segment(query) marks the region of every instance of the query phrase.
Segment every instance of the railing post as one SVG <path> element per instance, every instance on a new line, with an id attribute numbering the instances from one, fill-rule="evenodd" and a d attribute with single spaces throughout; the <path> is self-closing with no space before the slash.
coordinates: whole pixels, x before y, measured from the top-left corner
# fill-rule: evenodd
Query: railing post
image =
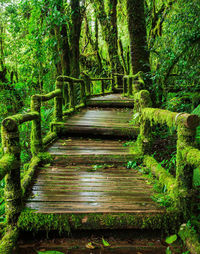
<path id="1" fill-rule="evenodd" d="M 69 83 L 69 108 L 75 108 L 75 99 L 74 94 L 75 90 L 74 92 L 75 88 L 74 90 L 74 84 L 71 80 Z"/>
<path id="2" fill-rule="evenodd" d="M 112 77 L 111 84 L 111 92 L 114 92 L 115 83 L 114 82 L 114 77 Z"/>
<path id="3" fill-rule="evenodd" d="M 188 190 L 192 188 L 193 176 L 193 171 L 191 166 L 186 162 L 185 158 L 183 158 L 182 153 L 182 152 L 186 146 L 194 146 L 195 139 L 196 129 L 191 129 L 184 126 L 184 125 L 180 123 L 178 124 L 177 133 L 177 150 L 176 169 L 176 178 L 178 186 L 183 187 L 188 189 Z"/>
<path id="4" fill-rule="evenodd" d="M 104 80 L 101 80 L 101 92 L 104 96 L 105 90 L 105 85 Z"/>
<path id="5" fill-rule="evenodd" d="M 81 102 L 85 104 L 86 104 L 86 85 L 84 79 L 81 83 Z"/>
<path id="6" fill-rule="evenodd" d="M 57 95 L 54 100 L 54 117 L 57 122 L 61 122 L 63 119 L 63 111 L 62 107 L 63 103 L 63 82 L 61 81 L 56 81 L 56 89 L 60 89 L 61 91 L 60 95 Z"/>
<path id="7" fill-rule="evenodd" d="M 146 90 L 139 91 L 141 92 L 135 94 L 134 99 L 134 113 L 135 113 L 140 115 L 140 134 L 137 139 L 137 145 L 139 149 L 142 154 L 149 153 L 149 151 L 151 143 L 151 124 L 149 120 L 144 118 L 142 114 L 142 109 L 147 108 L 145 107 L 150 107 L 151 105 L 150 93 Z"/>
<path id="8" fill-rule="evenodd" d="M 187 193 L 183 195 L 178 196 L 177 202 L 180 202 L 176 204 L 183 210 L 186 217 L 191 213 L 191 209 L 192 193 L 191 191 L 193 186 L 193 167 L 187 163 L 186 158 L 183 156 L 182 151 L 188 146 L 194 146 L 196 129 L 191 129 L 184 126 L 184 125 L 180 123 L 178 124 L 177 133 L 177 144 L 176 165 L 176 180 L 178 188 L 185 189 L 187 190 Z"/>
<path id="9" fill-rule="evenodd" d="M 127 79 L 125 76 L 123 79 L 123 95 L 124 97 L 127 93 Z"/>
<path id="10" fill-rule="evenodd" d="M 38 154 L 42 149 L 42 145 L 41 128 L 41 100 L 37 95 L 33 95 L 31 99 L 31 111 L 34 112 L 38 112 L 38 119 L 32 121 L 31 136 L 31 148 L 32 156 L 34 156 Z"/>
<path id="11" fill-rule="evenodd" d="M 5 119 L 2 123 L 1 132 L 2 130 L 2 145 L 4 153 L 5 154 L 10 154 L 14 155 L 15 161 L 12 168 L 5 178 L 5 189 L 6 211 L 6 215 L 7 223 L 10 225 L 15 225 L 17 222 L 18 217 L 21 211 L 22 205 L 22 192 L 20 178 L 20 150 L 19 135 L 18 126 L 15 120 L 7 120 Z"/>
<path id="12" fill-rule="evenodd" d="M 133 89 L 132 84 L 133 78 L 131 77 L 129 77 L 128 82 L 128 96 L 131 96 L 133 93 Z"/>

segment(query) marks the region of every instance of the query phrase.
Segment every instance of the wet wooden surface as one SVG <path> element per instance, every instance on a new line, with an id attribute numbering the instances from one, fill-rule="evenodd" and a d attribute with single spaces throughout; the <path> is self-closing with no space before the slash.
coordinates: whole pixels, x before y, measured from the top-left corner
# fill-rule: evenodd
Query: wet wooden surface
<path id="1" fill-rule="evenodd" d="M 164 212 L 151 200 L 152 188 L 142 176 L 135 170 L 126 169 L 126 167 L 118 166 L 94 165 L 86 166 L 82 165 L 70 166 L 60 166 L 54 165 L 52 166 L 47 166 L 42 168 L 33 188 L 32 196 L 27 203 L 27 207 L 35 209 L 39 212 L 46 213 L 94 213 L 107 212 L 115 213 L 122 212 L 134 213 L 146 212 L 157 213 Z"/>
<path id="2" fill-rule="evenodd" d="M 125 141 L 111 140 L 100 140 L 74 137 L 66 139 L 64 138 L 55 142 L 48 150 L 55 158 L 54 164 L 42 167 L 33 187 L 32 197 L 28 200 L 27 207 L 35 209 L 37 212 L 48 213 L 117 213 L 121 212 L 134 213 L 160 213 L 164 211 L 151 200 L 152 191 L 152 187 L 142 175 L 133 169 L 128 169 L 124 166 L 116 163 L 110 164 L 103 163 L 99 164 L 90 164 L 90 157 L 102 156 L 102 161 L 105 161 L 105 156 L 122 156 L 125 165 L 127 162 L 127 156 L 133 157 L 133 147 L 125 145 Z M 59 163 L 56 158 L 67 154 L 67 158 Z M 84 157 L 84 163 L 79 164 L 76 156 Z M 74 162 L 70 165 L 68 163 L 70 157 L 75 158 Z"/>
<path id="3" fill-rule="evenodd" d="M 132 118 L 132 114 L 133 110 L 131 109 L 115 109 L 115 110 L 108 108 L 95 109 L 89 108 L 91 109 L 83 109 L 80 113 L 65 119 L 65 122 L 63 130 L 63 134 L 79 134 L 96 135 L 119 136 L 127 136 L 132 137 L 136 136 L 139 132 L 139 128 L 134 126 L 131 122 Z"/>
<path id="4" fill-rule="evenodd" d="M 127 169 L 125 166 L 129 160 L 134 160 L 135 150 L 132 146 L 125 144 L 125 141 L 118 140 L 116 136 L 121 136 L 126 137 L 128 133 L 133 135 L 135 128 L 130 122 L 132 118 L 132 109 L 100 108 L 87 108 L 74 115 L 65 119 L 65 137 L 58 140 L 47 150 L 54 158 L 53 165 L 49 164 L 41 168 L 32 190 L 32 194 L 27 202 L 26 206 L 40 213 L 72 213 L 76 214 L 85 213 L 122 213 L 149 214 L 165 213 L 165 211 L 152 201 L 152 187 L 143 176 L 134 169 Z M 107 95 L 103 99 L 107 98 L 110 100 L 125 100 L 119 95 Z M 95 137 L 90 138 L 91 134 L 97 134 L 99 138 Z M 70 139 L 69 135 L 73 133 L 74 134 Z"/>

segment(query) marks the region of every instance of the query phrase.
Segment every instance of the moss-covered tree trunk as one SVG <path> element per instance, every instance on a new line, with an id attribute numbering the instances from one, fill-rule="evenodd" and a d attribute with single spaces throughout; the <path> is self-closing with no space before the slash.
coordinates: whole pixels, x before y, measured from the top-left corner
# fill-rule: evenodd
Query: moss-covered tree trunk
<path id="1" fill-rule="evenodd" d="M 128 26 L 130 38 L 131 61 L 132 71 L 134 75 L 140 71 L 142 71 L 145 73 L 150 72 L 149 57 L 149 53 L 147 49 L 147 40 L 145 20 L 144 5 L 144 0 L 127 0 L 127 8 L 128 22 Z M 148 79 L 147 82 L 148 84 Z"/>
<path id="2" fill-rule="evenodd" d="M 64 21 L 61 25 L 62 26 L 56 26 L 54 29 L 54 34 L 56 38 L 57 42 L 55 49 L 57 53 L 56 55 L 57 55 L 56 63 L 57 75 L 70 75 L 70 69 L 71 71 L 70 64 L 70 51 L 68 33 L 66 25 Z M 58 2 L 57 0 L 57 10 L 61 12 L 62 17 L 65 17 L 64 10 L 64 5 L 63 0 L 59 0 Z"/>
<path id="3" fill-rule="evenodd" d="M 98 19 L 101 25 L 102 29 L 103 36 L 107 44 L 110 62 L 111 68 L 113 73 L 123 73 L 123 68 L 120 61 L 118 53 L 118 40 L 117 19 L 117 0 L 110 0 L 108 7 L 109 5 L 108 15 L 106 14 L 104 2 L 103 0 L 92 0 L 90 1 L 94 4 L 94 8 Z"/>
<path id="4" fill-rule="evenodd" d="M 72 23 L 70 41 L 71 39 L 71 75 L 74 77 L 78 78 L 80 74 L 80 68 L 79 59 L 80 55 L 79 44 L 80 38 L 81 28 L 83 17 L 83 13 L 82 13 L 79 0 L 71 0 L 71 11 Z"/>

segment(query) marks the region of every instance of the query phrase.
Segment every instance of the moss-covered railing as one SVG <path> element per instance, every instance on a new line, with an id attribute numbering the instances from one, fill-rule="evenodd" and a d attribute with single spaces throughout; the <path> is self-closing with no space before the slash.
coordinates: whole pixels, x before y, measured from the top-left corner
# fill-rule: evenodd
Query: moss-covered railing
<path id="1" fill-rule="evenodd" d="M 143 89 L 144 89 L 143 72 L 140 72 L 135 75 L 124 75 L 123 78 L 123 95 L 129 97 L 131 97 L 136 93 Z"/>
<path id="2" fill-rule="evenodd" d="M 64 91 L 63 95 L 64 103 L 69 106 L 67 107 L 71 110 L 73 110 L 82 107 L 86 105 L 87 99 L 93 96 L 97 96 L 102 95 L 113 92 L 114 87 L 114 83 L 113 78 L 89 78 L 91 77 L 85 75 L 82 79 L 78 79 L 67 76 L 58 76 L 57 81 L 62 83 L 64 88 Z M 94 86 L 93 82 L 100 82 L 100 92 L 95 92 Z M 109 86 L 106 86 L 106 82 L 108 82 L 109 80 Z M 79 100 L 76 100 L 78 96 Z"/>
<path id="3" fill-rule="evenodd" d="M 39 164 L 45 163 L 51 159 L 50 155 L 43 152 L 48 144 L 57 138 L 57 134 L 52 127 L 51 130 L 45 137 L 42 137 L 41 120 L 41 107 L 43 102 L 54 100 L 54 116 L 51 124 L 63 121 L 63 115 L 70 114 L 81 107 L 84 107 L 88 98 L 95 95 L 92 91 L 91 86 L 91 81 L 101 81 L 101 95 L 112 91 L 113 87 L 113 78 L 95 78 L 87 80 L 83 79 L 77 79 L 65 76 L 59 76 L 56 81 L 55 90 L 47 94 L 42 95 L 36 94 L 31 97 L 31 109 L 30 113 L 18 114 L 8 117 L 2 121 L 1 129 L 3 156 L 0 160 L 0 180 L 5 179 L 5 188 L 6 222 L 1 225 L 4 229 L 4 236 L 1 240 L 0 249 L 0 254 L 12 253 L 12 249 L 18 235 L 17 224 L 18 218 L 23 208 L 27 195 L 27 191 L 31 184 L 34 175 Z M 31 148 L 32 158 L 29 167 L 21 180 L 20 173 L 20 168 L 21 164 L 20 157 L 20 142 L 19 127 L 23 124 L 32 120 L 31 135 Z M 78 82 L 79 86 L 78 89 L 79 100 L 76 99 L 75 86 Z M 105 81 L 110 81 L 111 85 L 109 89 L 105 90 Z M 67 93 L 67 102 L 65 99 Z M 65 109 L 67 103 L 67 111 Z"/>
<path id="4" fill-rule="evenodd" d="M 139 117 L 140 133 L 136 142 L 137 148 L 143 156 L 143 161 L 146 167 L 150 169 L 152 174 L 156 176 L 163 187 L 165 186 L 176 210 L 181 212 L 185 216 L 190 215 L 190 207 L 193 194 L 193 170 L 200 166 L 200 151 L 195 146 L 195 136 L 196 128 L 199 124 L 200 120 L 198 116 L 185 113 L 179 113 L 157 108 L 152 108 L 152 102 L 151 104 L 150 93 L 146 90 L 140 90 L 134 94 L 134 112 Z M 162 126 L 164 125 L 168 126 L 170 130 L 177 130 L 176 162 L 176 172 L 175 176 L 172 175 L 159 164 L 150 154 L 152 154 L 152 144 L 153 140 L 152 133 L 152 128 L 156 125 Z M 135 86 L 135 91 L 138 91 L 138 82 Z"/>

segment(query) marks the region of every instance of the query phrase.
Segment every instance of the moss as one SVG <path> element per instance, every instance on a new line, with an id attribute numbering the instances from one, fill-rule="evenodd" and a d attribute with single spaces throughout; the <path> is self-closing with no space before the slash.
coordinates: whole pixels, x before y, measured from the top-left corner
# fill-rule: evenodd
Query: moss
<path id="1" fill-rule="evenodd" d="M 179 233 L 178 233 L 180 237 L 186 245 L 189 250 L 192 254 L 200 253 L 200 244 L 199 237 L 195 230 L 188 226 L 189 225 L 183 224 L 180 228 Z"/>
<path id="2" fill-rule="evenodd" d="M 31 135 L 31 151 L 33 156 L 37 155 L 38 152 L 41 151 L 42 147 L 41 127 L 41 102 L 40 98 L 37 97 L 37 94 L 36 96 L 32 96 L 31 101 L 31 110 L 38 113 L 39 117 L 33 121 L 32 120 Z"/>
<path id="3" fill-rule="evenodd" d="M 44 146 L 47 146 L 48 145 L 57 139 L 57 133 L 55 132 L 50 132 L 43 138 L 42 142 Z"/>
<path id="4" fill-rule="evenodd" d="M 69 76 L 58 76 L 56 80 L 59 82 L 71 82 L 78 83 L 83 82 L 83 79 L 79 79 Z"/>
<path id="5" fill-rule="evenodd" d="M 17 227 L 12 227 L 14 228 L 8 227 L 7 228 L 3 237 L 1 240 L 0 247 L 0 254 L 11 254 L 13 253 L 13 249 L 17 241 L 18 237 L 18 231 Z"/>
<path id="6" fill-rule="evenodd" d="M 61 90 L 59 89 L 57 89 L 47 94 L 43 95 L 35 95 L 35 97 L 36 97 L 42 101 L 48 101 L 52 99 L 61 94 Z"/>
<path id="7" fill-rule="evenodd" d="M 61 233 L 68 232 L 75 229 L 88 229 L 86 230 L 95 229 L 93 230 L 102 229 L 119 229 L 117 228 L 125 229 L 129 228 L 146 229 L 160 229 L 163 231 L 174 231 L 180 223 L 181 218 L 179 213 L 173 211 L 173 217 L 172 213 L 148 214 L 144 213 L 136 214 L 118 213 L 112 214 L 111 213 L 105 214 L 100 213 L 96 214 L 91 213 L 85 214 L 46 214 L 36 213 L 30 210 L 25 210 L 27 211 L 23 211 L 19 219 L 18 224 L 21 230 L 26 231 L 38 232 L 44 230 L 48 232 L 52 230 L 57 230 Z"/>
<path id="8" fill-rule="evenodd" d="M 37 168 L 40 162 L 41 162 L 41 158 L 37 157 L 33 157 L 30 164 L 28 169 L 26 173 L 21 181 L 22 189 L 22 195 L 24 196 L 26 193 L 29 187 L 30 186 L 34 176 Z"/>
<path id="9" fill-rule="evenodd" d="M 39 153 L 37 157 L 41 160 L 42 164 L 47 164 L 53 162 L 53 158 L 51 154 L 47 152 L 42 152 L 44 153 Z"/>
<path id="10" fill-rule="evenodd" d="M 200 150 L 197 149 L 193 147 L 188 145 L 184 145 L 180 151 L 182 155 L 182 158 L 186 158 L 185 159 L 187 163 L 195 168 L 195 167 L 199 167 L 200 163 Z"/>
<path id="11" fill-rule="evenodd" d="M 63 82 L 59 81 L 56 81 L 56 89 L 60 89 L 61 92 L 59 96 L 58 94 L 54 99 L 54 117 L 56 121 L 62 121 L 63 113 L 62 107 L 63 103 L 63 98 L 62 93 L 63 95 L 62 91 L 63 93 Z"/>
<path id="12" fill-rule="evenodd" d="M 13 163 L 14 165 L 16 159 L 14 155 L 12 154 L 8 154 L 10 153 L 6 154 L 0 159 L 0 180 L 2 180 L 5 176 L 8 172 L 9 173 L 13 166 Z"/>
<path id="13" fill-rule="evenodd" d="M 177 182 L 175 178 L 160 165 L 153 157 L 146 155 L 144 157 L 144 163 L 151 171 L 151 173 L 157 177 L 162 187 L 166 187 L 167 193 L 170 198 L 173 202 L 173 206 L 170 208 L 179 209 L 180 213 L 181 211 L 184 213 L 185 206 L 183 205 L 182 201 L 185 199 L 191 198 L 190 197 L 186 188 L 183 188 L 183 186 L 180 187 Z"/>

